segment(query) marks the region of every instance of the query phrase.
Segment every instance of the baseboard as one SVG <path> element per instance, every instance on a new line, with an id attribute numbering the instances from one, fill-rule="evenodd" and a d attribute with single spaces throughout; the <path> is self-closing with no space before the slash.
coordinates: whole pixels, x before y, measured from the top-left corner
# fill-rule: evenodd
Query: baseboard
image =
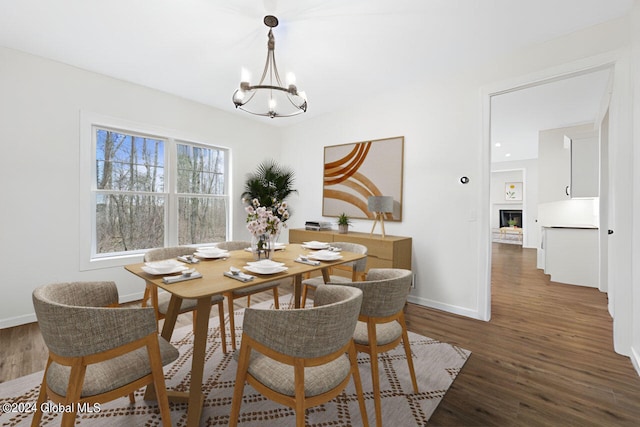
<path id="1" fill-rule="evenodd" d="M 635 369 L 639 376 L 640 376 L 640 353 L 637 349 L 632 346 L 631 349 L 631 354 L 630 358 L 633 365 Z"/>
<path id="2" fill-rule="evenodd" d="M 479 320 L 483 320 L 481 314 L 476 310 L 472 310 L 462 307 L 446 304 L 428 299 L 415 296 L 409 295 L 406 301 L 413 303 L 426 307 L 436 309 L 450 313 L 459 315 Z"/>
<path id="3" fill-rule="evenodd" d="M 0 319 L 0 329 L 4 329 L 27 324 L 37 322 L 37 319 L 35 313 L 32 313 L 24 315 L 8 318 Z M 143 296 L 143 292 L 137 292 L 129 294 L 120 297 L 120 303 L 126 303 L 141 300 Z"/>
<path id="4" fill-rule="evenodd" d="M 0 329 L 3 329 L 22 325 L 32 323 L 37 321 L 35 313 L 30 313 L 32 314 L 23 315 L 4 319 L 0 319 Z"/>

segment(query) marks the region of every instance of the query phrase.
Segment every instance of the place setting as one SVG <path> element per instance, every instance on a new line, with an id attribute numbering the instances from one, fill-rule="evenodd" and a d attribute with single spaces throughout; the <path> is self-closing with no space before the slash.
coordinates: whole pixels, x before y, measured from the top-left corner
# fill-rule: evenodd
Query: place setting
<path id="1" fill-rule="evenodd" d="M 230 257 L 230 254 L 228 250 L 221 249 L 215 246 L 213 247 L 202 247 L 198 248 L 194 253 L 196 257 L 204 259 L 225 259 Z"/>
<path id="2" fill-rule="evenodd" d="M 288 270 L 284 263 L 272 261 L 268 259 L 252 262 L 247 262 L 243 269 L 254 274 L 265 275 L 277 274 Z M 226 277 L 245 282 L 255 279 L 255 276 L 243 272 L 242 270 L 232 266 L 229 270 L 223 273 Z"/>
<path id="3" fill-rule="evenodd" d="M 317 250 L 329 249 L 330 245 L 330 244 L 326 242 L 314 241 L 307 241 L 302 243 L 301 247 L 306 249 Z"/>
<path id="4" fill-rule="evenodd" d="M 202 277 L 202 274 L 198 272 L 195 268 L 191 268 L 180 261 L 172 259 L 151 262 L 147 262 L 140 268 L 146 273 L 154 275 L 160 275 L 164 276 L 162 280 L 165 283 L 172 283 L 200 278 Z M 175 273 L 180 273 L 179 275 Z"/>
<path id="5" fill-rule="evenodd" d="M 319 250 L 308 255 L 307 256 L 308 259 L 320 261 L 336 261 L 342 259 L 343 257 L 340 252 L 340 251 L 334 248 L 325 249 Z"/>

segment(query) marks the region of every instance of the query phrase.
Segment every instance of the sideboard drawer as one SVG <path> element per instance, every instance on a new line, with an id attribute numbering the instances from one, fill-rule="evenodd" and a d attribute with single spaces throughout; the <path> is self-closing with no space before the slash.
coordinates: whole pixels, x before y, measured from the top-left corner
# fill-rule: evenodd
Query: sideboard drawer
<path id="1" fill-rule="evenodd" d="M 412 247 L 412 241 L 411 237 L 393 236 L 388 235 L 383 238 L 379 235 L 370 235 L 369 233 L 351 232 L 344 234 L 339 233 L 333 230 L 327 230 L 317 231 L 301 229 L 291 229 L 289 232 L 289 241 L 292 243 L 301 243 L 305 241 L 345 242 L 361 244 L 368 248 L 367 269 L 374 268 L 398 268 L 411 269 Z"/>

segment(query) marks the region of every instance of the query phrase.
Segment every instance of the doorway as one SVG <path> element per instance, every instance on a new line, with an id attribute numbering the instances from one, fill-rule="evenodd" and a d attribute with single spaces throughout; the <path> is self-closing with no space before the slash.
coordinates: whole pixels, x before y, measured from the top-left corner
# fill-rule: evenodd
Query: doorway
<path id="1" fill-rule="evenodd" d="M 519 84 L 506 85 L 498 90 L 487 91 L 484 98 L 486 138 L 489 168 L 489 178 L 493 171 L 520 169 L 524 171 L 523 185 L 526 190 L 523 196 L 523 219 L 523 224 L 528 230 L 528 238 L 523 243 L 523 248 L 538 249 L 541 245 L 541 229 L 537 222 L 537 183 L 539 171 L 537 167 L 537 153 L 538 131 L 585 123 L 602 124 L 605 134 L 608 121 L 608 103 L 612 85 L 613 63 L 608 63 L 577 71 L 570 71 L 562 75 L 551 75 L 544 79 L 528 79 Z M 608 199 L 606 193 L 607 174 L 606 161 L 606 146 L 604 146 L 600 172 L 604 186 L 601 190 L 600 229 L 606 236 Z M 484 311 L 488 321 L 491 311 L 491 284 L 490 272 L 492 261 L 491 239 L 489 239 L 487 282 Z M 607 262 L 606 240 L 602 238 L 600 263 L 606 273 Z M 493 207 L 489 207 L 487 222 L 494 226 Z M 490 205 L 494 199 L 495 186 L 491 184 L 488 196 Z M 606 290 L 606 275 L 601 271 L 601 290 Z"/>

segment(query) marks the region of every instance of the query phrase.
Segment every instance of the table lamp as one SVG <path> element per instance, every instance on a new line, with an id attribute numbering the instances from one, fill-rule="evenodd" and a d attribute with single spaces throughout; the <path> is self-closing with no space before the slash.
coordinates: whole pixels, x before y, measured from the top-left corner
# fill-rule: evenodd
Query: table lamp
<path id="1" fill-rule="evenodd" d="M 368 199 L 368 210 L 374 213 L 375 218 L 372 229 L 370 234 L 373 235 L 377 223 L 379 220 L 381 225 L 382 231 L 382 237 L 385 238 L 384 218 L 384 214 L 387 213 L 393 212 L 393 196 L 370 196 Z"/>

